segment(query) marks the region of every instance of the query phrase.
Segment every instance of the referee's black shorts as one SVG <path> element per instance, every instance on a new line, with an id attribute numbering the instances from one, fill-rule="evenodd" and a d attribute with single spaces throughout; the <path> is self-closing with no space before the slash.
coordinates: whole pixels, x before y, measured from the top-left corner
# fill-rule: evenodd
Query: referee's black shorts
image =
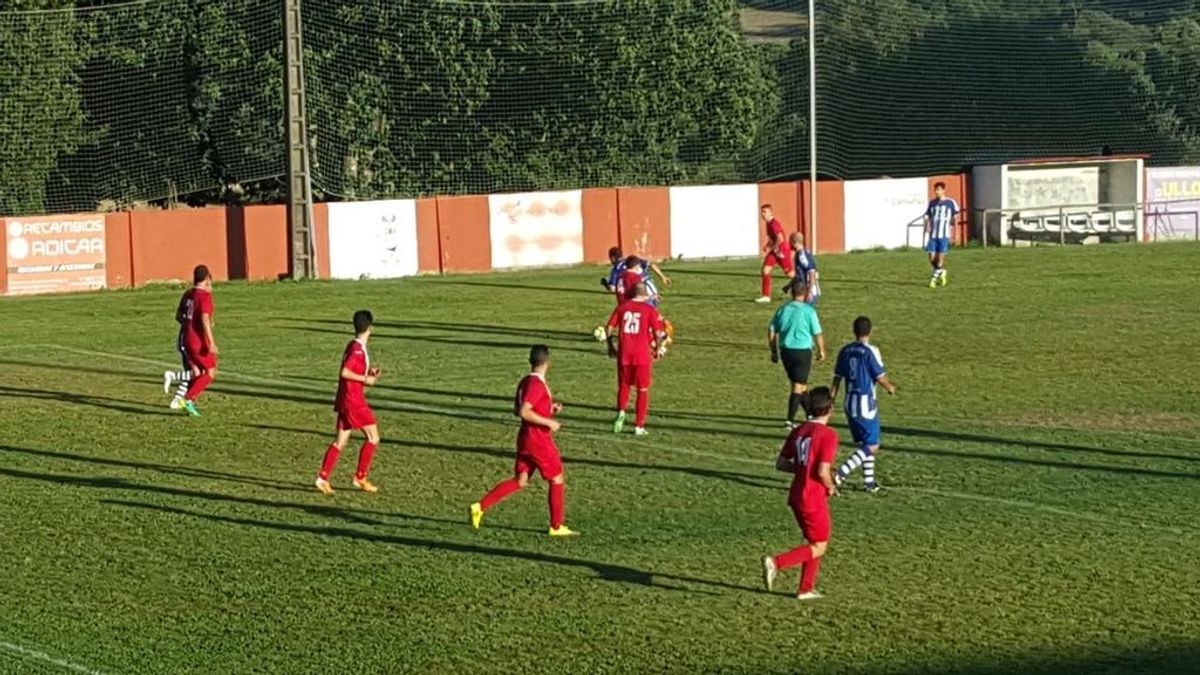
<path id="1" fill-rule="evenodd" d="M 781 348 L 780 355 L 782 363 L 790 381 L 796 384 L 807 384 L 812 364 L 812 349 L 795 349 Z"/>

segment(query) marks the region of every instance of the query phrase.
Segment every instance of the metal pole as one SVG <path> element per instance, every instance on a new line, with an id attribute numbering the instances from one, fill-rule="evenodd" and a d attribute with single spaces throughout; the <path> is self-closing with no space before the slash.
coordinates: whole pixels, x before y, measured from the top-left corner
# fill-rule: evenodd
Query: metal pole
<path id="1" fill-rule="evenodd" d="M 315 278 L 317 274 L 313 221 L 310 165 L 307 130 L 306 99 L 304 88 L 303 55 L 300 0 L 283 0 L 284 22 L 284 83 L 287 156 L 287 222 L 290 246 L 291 278 Z"/>
<path id="2" fill-rule="evenodd" d="M 816 74 L 816 53 L 815 40 L 816 36 L 815 25 L 816 21 L 815 6 L 815 0 L 809 0 L 808 9 L 809 112 L 809 150 L 810 160 L 809 165 L 810 187 L 809 218 L 809 244 L 813 253 L 817 253 L 818 248 L 817 219 L 818 210 L 817 205 L 818 200 L 817 137 Z"/>

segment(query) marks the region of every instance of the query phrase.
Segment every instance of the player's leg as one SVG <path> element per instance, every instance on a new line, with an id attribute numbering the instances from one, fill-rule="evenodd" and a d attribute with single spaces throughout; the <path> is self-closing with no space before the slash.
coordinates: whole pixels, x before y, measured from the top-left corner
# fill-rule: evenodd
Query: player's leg
<path id="1" fill-rule="evenodd" d="M 368 410 L 359 414 L 360 417 L 369 417 L 369 422 L 365 419 L 360 422 L 360 426 L 366 438 L 360 450 L 358 463 L 353 482 L 354 486 L 365 492 L 372 493 L 377 492 L 378 488 L 372 483 L 367 478 L 377 448 L 380 441 L 380 437 L 377 424 L 372 413 Z"/>
<path id="2" fill-rule="evenodd" d="M 836 472 L 835 479 L 836 484 L 840 486 L 850 474 L 864 464 L 871 456 L 871 445 L 867 442 L 869 435 L 868 422 L 857 417 L 847 415 L 848 424 L 854 443 L 858 447 Z"/>
<path id="3" fill-rule="evenodd" d="M 867 452 L 867 456 L 863 463 L 864 481 L 864 489 L 870 492 L 877 492 L 879 488 L 875 473 L 875 463 L 880 447 L 881 426 L 877 416 L 866 425 L 863 442 Z"/>
<path id="4" fill-rule="evenodd" d="M 791 427 L 795 425 L 797 413 L 804 408 L 807 398 L 807 381 L 811 373 L 812 355 L 811 350 L 800 350 L 782 349 L 781 358 L 791 386 L 789 397 L 786 422 L 787 426 Z"/>
<path id="5" fill-rule="evenodd" d="M 635 367 L 634 382 L 637 389 L 635 426 L 635 435 L 644 435 L 648 433 L 645 428 L 648 415 L 650 396 L 649 392 L 652 382 L 652 366 L 648 364 Z"/>
<path id="6" fill-rule="evenodd" d="M 214 354 L 193 352 L 189 350 L 188 355 L 189 361 L 200 370 L 199 375 L 190 382 L 185 398 L 184 406 L 191 415 L 198 415 L 194 404 L 198 398 L 215 379 L 217 372 L 217 358 Z"/>
<path id="7" fill-rule="evenodd" d="M 477 502 L 470 506 L 470 516 L 473 529 L 479 529 L 484 513 L 514 493 L 520 491 L 528 485 L 529 477 L 536 465 L 527 456 L 519 450 L 514 465 L 513 478 L 502 481 L 495 486 Z"/>
<path id="8" fill-rule="evenodd" d="M 182 407 L 193 373 L 194 369 L 188 358 L 185 347 L 179 346 L 182 369 L 178 371 L 164 371 L 164 393 L 168 393 L 172 383 L 177 383 L 174 395 L 170 403 L 170 409 L 178 409 Z"/>
<path id="9" fill-rule="evenodd" d="M 572 537 L 580 534 L 565 525 L 565 473 L 562 466 L 560 454 L 556 448 L 553 448 L 540 452 L 535 456 L 539 472 L 548 482 L 549 534 L 553 537 Z"/>
<path id="10" fill-rule="evenodd" d="M 807 513 L 793 505 L 793 513 L 805 536 L 809 543 L 779 554 L 763 558 L 763 567 L 764 583 L 769 591 L 771 589 L 777 572 L 802 565 L 807 565 L 824 555 L 828 538 L 828 513 L 826 509 L 823 517 L 818 513 Z M 812 574 L 815 581 L 816 566 Z"/>
<path id="11" fill-rule="evenodd" d="M 772 290 L 772 276 L 775 265 L 775 257 L 773 253 L 766 256 L 761 271 L 761 296 L 755 301 L 761 303 L 770 302 Z"/>
<path id="12" fill-rule="evenodd" d="M 617 368 L 618 384 L 616 406 L 616 416 L 613 422 L 613 433 L 622 433 L 626 419 L 626 410 L 628 406 L 632 385 L 631 368 L 618 364 Z"/>
<path id="13" fill-rule="evenodd" d="M 328 495 L 334 494 L 329 479 L 337 463 L 341 453 L 350 439 L 352 432 L 352 428 L 348 422 L 343 416 L 339 414 L 335 439 L 326 451 L 315 484 L 320 491 Z"/>
<path id="14" fill-rule="evenodd" d="M 944 286 L 947 282 L 946 259 L 949 248 L 949 239 L 941 239 L 940 251 L 938 255 L 938 273 L 940 284 Z"/>

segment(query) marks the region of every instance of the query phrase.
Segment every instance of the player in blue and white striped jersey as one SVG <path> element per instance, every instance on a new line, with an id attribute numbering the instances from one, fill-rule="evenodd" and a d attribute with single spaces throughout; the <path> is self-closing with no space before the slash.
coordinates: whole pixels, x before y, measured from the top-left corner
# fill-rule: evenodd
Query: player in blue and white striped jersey
<path id="1" fill-rule="evenodd" d="M 844 380 L 846 389 L 844 407 L 849 427 L 854 441 L 859 447 L 836 472 L 835 481 L 839 486 L 848 475 L 861 465 L 864 473 L 864 488 L 873 493 L 879 489 L 875 477 L 875 461 L 880 445 L 881 427 L 875 393 L 876 384 L 883 387 L 890 395 L 895 395 L 896 388 L 887 377 L 880 352 L 877 348 L 869 343 L 873 325 L 867 316 L 859 316 L 854 321 L 853 328 L 856 340 L 846 345 L 840 350 L 835 367 L 831 390 L 835 399 Z"/>
<path id="2" fill-rule="evenodd" d="M 813 253 L 805 248 L 804 233 L 796 232 L 790 235 L 790 243 L 794 257 L 793 274 L 791 284 L 801 284 L 809 290 L 805 301 L 809 304 L 814 306 L 818 304 L 821 294 L 816 258 Z"/>
<path id="3" fill-rule="evenodd" d="M 945 196 L 945 183 L 939 181 L 935 186 L 935 198 L 930 201 L 924 216 L 927 243 L 925 248 L 932 268 L 932 275 L 929 283 L 930 289 L 935 287 L 940 283 L 943 287 L 948 281 L 945 265 L 945 261 L 950 245 L 954 224 L 960 210 L 956 201 Z"/>

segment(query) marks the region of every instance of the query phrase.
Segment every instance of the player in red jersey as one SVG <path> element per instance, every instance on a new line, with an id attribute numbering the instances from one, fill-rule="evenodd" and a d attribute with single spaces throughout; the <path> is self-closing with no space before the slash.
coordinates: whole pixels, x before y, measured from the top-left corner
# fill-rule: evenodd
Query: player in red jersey
<path id="1" fill-rule="evenodd" d="M 763 249 L 765 256 L 762 269 L 761 296 L 755 301 L 761 303 L 771 302 L 772 284 L 772 274 L 776 266 L 782 267 L 787 276 L 791 277 L 793 273 L 793 253 L 788 239 L 785 235 L 783 227 L 779 220 L 775 218 L 772 206 L 768 203 L 761 206 L 761 217 L 765 225 L 768 240 Z"/>
<path id="2" fill-rule="evenodd" d="M 788 502 L 808 544 L 778 555 L 763 558 L 764 585 L 771 590 L 778 571 L 803 565 L 797 598 L 801 600 L 817 599 L 823 596 L 815 590 L 815 583 L 822 558 L 826 550 L 831 531 L 831 523 L 827 497 L 837 494 L 832 469 L 839 441 L 836 431 L 827 425 L 834 403 L 829 387 L 817 387 L 809 392 L 810 420 L 794 429 L 786 440 L 776 461 L 776 469 L 795 475 L 787 498 Z"/>
<path id="3" fill-rule="evenodd" d="M 190 416 L 197 417 L 201 414 L 196 406 L 197 399 L 216 378 L 218 351 L 213 331 L 213 319 L 212 276 L 206 265 L 197 265 L 193 272 L 193 287 L 184 293 L 177 308 L 176 319 L 181 325 L 178 343 L 185 369 L 178 372 L 167 371 L 164 375 L 164 390 L 169 390 L 171 384 L 177 380 L 181 383 L 171 404 L 172 409 L 183 408 Z"/>
<path id="4" fill-rule="evenodd" d="M 375 417 L 365 398 L 364 388 L 375 384 L 381 373 L 381 369 L 371 367 L 367 344 L 373 329 L 373 314 L 367 310 L 358 310 L 353 317 L 355 337 L 347 346 L 344 353 L 334 407 L 337 416 L 335 441 L 327 449 L 315 484 L 320 491 L 327 495 L 334 494 L 329 479 L 341 452 L 348 442 L 354 430 L 361 430 L 367 437 L 359 452 L 359 460 L 353 483 L 356 488 L 369 493 L 377 492 L 378 488 L 368 480 L 368 475 L 380 437 Z"/>
<path id="5" fill-rule="evenodd" d="M 633 287 L 633 298 L 620 304 L 611 315 L 607 325 L 607 336 L 609 355 L 617 359 L 618 389 L 616 406 L 617 414 L 613 424 L 613 433 L 620 433 L 624 428 L 631 387 L 637 387 L 635 435 L 647 435 L 645 424 L 649 406 L 649 391 L 652 381 L 652 363 L 663 354 L 661 350 L 666 338 L 663 322 L 659 313 L 648 301 L 645 283 L 638 282 Z"/>
<path id="6" fill-rule="evenodd" d="M 543 344 L 531 347 L 529 361 L 532 371 L 519 382 L 514 400 L 514 414 L 522 420 L 517 439 L 517 451 L 513 478 L 498 483 L 478 502 L 470 505 L 470 516 L 472 527 L 478 530 L 485 512 L 512 494 L 527 486 L 530 475 L 536 469 L 549 484 L 550 537 L 569 537 L 579 535 L 564 524 L 565 504 L 565 477 L 559 452 L 552 435 L 562 427 L 554 418 L 562 409 L 562 404 L 554 400 L 545 377 L 550 367 L 550 349 Z"/>

